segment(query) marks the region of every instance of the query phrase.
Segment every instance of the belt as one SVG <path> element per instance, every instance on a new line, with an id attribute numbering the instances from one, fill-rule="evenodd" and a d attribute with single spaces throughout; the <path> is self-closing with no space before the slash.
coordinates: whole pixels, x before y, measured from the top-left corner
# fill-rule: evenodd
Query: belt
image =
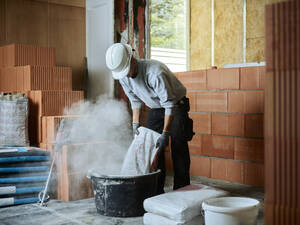
<path id="1" fill-rule="evenodd" d="M 176 104 L 177 105 L 181 105 L 185 104 L 186 98 L 186 96 L 182 97 Z"/>

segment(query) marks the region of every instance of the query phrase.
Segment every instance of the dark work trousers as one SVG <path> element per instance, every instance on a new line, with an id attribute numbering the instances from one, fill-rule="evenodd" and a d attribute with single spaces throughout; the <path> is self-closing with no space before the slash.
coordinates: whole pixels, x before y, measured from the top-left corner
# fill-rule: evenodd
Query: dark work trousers
<path id="1" fill-rule="evenodd" d="M 185 135 L 187 125 L 189 106 L 187 107 L 188 102 L 179 104 L 175 111 L 170 134 L 171 138 L 171 149 L 173 165 L 174 175 L 174 183 L 173 188 L 174 190 L 185 186 L 190 184 L 190 178 L 189 174 L 190 164 L 190 158 L 186 134 Z M 159 133 L 162 133 L 164 125 L 164 121 L 165 111 L 163 107 L 158 109 L 149 109 L 146 125 L 146 127 Z M 164 151 L 161 151 L 158 160 L 158 167 L 161 171 L 161 174 L 158 180 L 158 187 L 157 194 L 164 193 L 164 188 L 166 172 L 165 165 L 165 158 Z M 186 102 L 189 99 L 184 98 Z"/>

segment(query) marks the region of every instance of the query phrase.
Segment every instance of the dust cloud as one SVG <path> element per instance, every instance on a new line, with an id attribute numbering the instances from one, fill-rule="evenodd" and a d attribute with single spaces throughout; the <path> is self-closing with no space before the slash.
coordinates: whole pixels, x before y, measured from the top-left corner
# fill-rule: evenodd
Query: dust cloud
<path id="1" fill-rule="evenodd" d="M 81 173 L 87 174 L 87 171 L 91 169 L 96 170 L 99 174 L 110 175 L 116 175 L 120 174 L 123 161 L 129 147 L 132 141 L 131 122 L 131 118 L 128 112 L 128 108 L 124 102 L 104 96 L 100 96 L 95 102 L 82 102 L 72 106 L 72 108 L 65 113 L 79 116 L 72 118 L 70 133 L 65 141 L 68 154 L 68 160 L 71 164 L 72 170 Z"/>

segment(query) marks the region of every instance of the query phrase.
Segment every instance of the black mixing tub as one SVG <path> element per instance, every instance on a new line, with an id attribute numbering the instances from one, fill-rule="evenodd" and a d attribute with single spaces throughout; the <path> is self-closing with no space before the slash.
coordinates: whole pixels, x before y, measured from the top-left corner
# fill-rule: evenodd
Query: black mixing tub
<path id="1" fill-rule="evenodd" d="M 131 176 L 111 175 L 99 175 L 93 172 L 89 172 L 88 177 L 92 179 L 93 187 L 94 191 L 96 208 L 98 213 L 102 215 L 116 217 L 133 217 L 142 216 L 145 212 L 143 206 L 143 201 L 147 198 L 154 196 L 156 192 L 157 184 L 158 177 L 160 173 L 160 169 L 158 171 L 144 175 Z"/>

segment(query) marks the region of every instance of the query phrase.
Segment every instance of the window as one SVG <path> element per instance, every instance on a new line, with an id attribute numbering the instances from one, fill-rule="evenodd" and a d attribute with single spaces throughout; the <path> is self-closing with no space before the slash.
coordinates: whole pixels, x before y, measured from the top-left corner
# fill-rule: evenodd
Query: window
<path id="1" fill-rule="evenodd" d="M 151 22 L 150 29 L 150 33 L 151 59 L 155 59 L 160 61 L 164 63 L 169 67 L 171 71 L 175 72 L 187 70 L 187 25 L 187 0 L 151 0 L 150 10 Z"/>

